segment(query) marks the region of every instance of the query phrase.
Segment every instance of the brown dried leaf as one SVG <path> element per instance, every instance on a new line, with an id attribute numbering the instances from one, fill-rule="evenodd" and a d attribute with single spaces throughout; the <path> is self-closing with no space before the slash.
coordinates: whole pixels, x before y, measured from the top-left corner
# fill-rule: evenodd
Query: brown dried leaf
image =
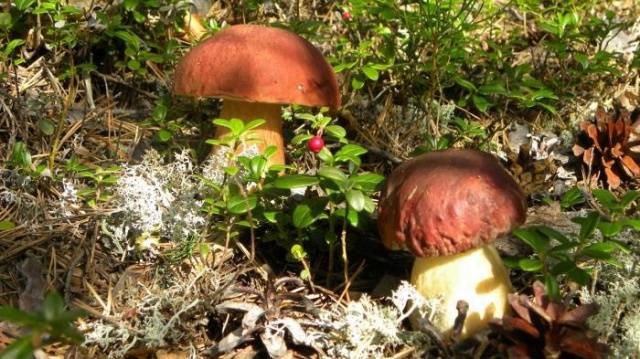
<path id="1" fill-rule="evenodd" d="M 521 318 L 504 317 L 502 320 L 502 329 L 511 332 L 515 331 L 519 331 L 528 335 L 534 338 L 537 338 L 541 335 L 538 329 L 530 323 Z"/>
<path id="2" fill-rule="evenodd" d="M 517 314 L 520 317 L 524 319 L 529 322 L 531 322 L 531 319 L 529 315 L 529 310 L 524 304 L 523 298 L 526 299 L 526 296 L 522 295 L 510 294 L 509 293 L 508 300 L 511 306 Z"/>
<path id="3" fill-rule="evenodd" d="M 595 149 L 592 147 L 584 151 L 583 157 L 583 161 L 587 166 L 591 167 L 593 162 L 594 157 L 594 153 Z"/>
<path id="4" fill-rule="evenodd" d="M 594 303 L 584 304 L 570 311 L 563 313 L 559 319 L 559 323 L 563 324 L 567 324 L 573 326 L 583 326 L 588 318 L 598 312 L 598 305 Z"/>
<path id="5" fill-rule="evenodd" d="M 609 348 L 604 344 L 596 342 L 595 340 L 591 340 L 581 333 L 578 332 L 568 334 L 564 337 L 560 344 L 561 349 L 565 352 L 573 354 L 581 358 L 588 359 L 600 359 L 605 358 Z"/>
<path id="6" fill-rule="evenodd" d="M 574 156 L 578 157 L 582 155 L 585 151 L 585 148 L 577 144 L 575 144 L 572 148 L 572 149 Z"/>
<path id="7" fill-rule="evenodd" d="M 640 177 L 640 165 L 630 156 L 624 156 L 621 158 L 621 162 L 625 170 L 630 177 Z"/>
<path id="8" fill-rule="evenodd" d="M 589 137 L 592 141 L 594 146 L 601 152 L 602 152 L 602 147 L 601 149 L 598 133 L 599 133 L 597 128 L 595 124 L 590 124 L 587 128 L 586 132 Z"/>
<path id="9" fill-rule="evenodd" d="M 621 183 L 621 178 L 613 172 L 611 168 L 609 168 L 605 167 L 604 169 L 606 177 L 607 177 L 607 182 L 609 185 L 611 189 L 615 189 L 619 187 Z"/>

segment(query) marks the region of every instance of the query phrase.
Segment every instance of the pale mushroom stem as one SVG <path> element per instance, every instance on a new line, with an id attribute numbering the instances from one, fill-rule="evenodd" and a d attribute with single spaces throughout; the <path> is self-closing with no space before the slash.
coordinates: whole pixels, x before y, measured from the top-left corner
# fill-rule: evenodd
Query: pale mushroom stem
<path id="1" fill-rule="evenodd" d="M 444 333 L 448 333 L 453 328 L 455 319 L 458 314 L 456 305 L 459 300 L 464 300 L 470 305 L 460 337 L 465 338 L 471 336 L 487 326 L 489 321 L 494 318 L 501 318 L 509 309 L 507 298 L 512 289 L 507 270 L 493 245 L 486 245 L 481 247 L 453 255 L 429 257 L 418 257 L 414 264 L 411 277 L 411 282 L 422 295 L 429 299 L 437 297 L 442 299 L 441 305 L 437 308 L 432 324 Z M 412 320 L 415 326 L 418 317 L 413 316 Z"/>
<path id="2" fill-rule="evenodd" d="M 263 153 L 268 146 L 276 146 L 277 150 L 274 155 L 270 158 L 270 165 L 285 164 L 284 145 L 284 141 L 282 131 L 281 106 L 277 104 L 255 103 L 229 99 L 225 99 L 223 103 L 223 107 L 219 117 L 223 119 L 229 119 L 236 118 L 248 122 L 255 119 L 263 119 L 267 122 L 259 127 L 253 130 L 250 137 L 252 140 L 245 145 L 241 145 L 236 153 L 240 154 L 245 150 L 245 146 L 249 147 L 253 145 L 257 146 L 259 153 Z M 216 130 L 215 138 L 220 138 L 228 133 L 228 129 L 219 126 Z"/>

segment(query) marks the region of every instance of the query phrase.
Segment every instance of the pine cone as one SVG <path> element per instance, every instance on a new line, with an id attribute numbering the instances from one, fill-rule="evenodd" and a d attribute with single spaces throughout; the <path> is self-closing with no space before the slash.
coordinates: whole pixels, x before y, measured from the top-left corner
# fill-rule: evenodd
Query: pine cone
<path id="1" fill-rule="evenodd" d="M 499 347 L 510 358 L 577 358 L 596 359 L 606 357 L 607 346 L 593 339 L 585 324 L 588 317 L 596 313 L 598 309 L 596 304 L 585 304 L 570 310 L 565 304 L 548 300 L 543 283 L 535 282 L 533 286 L 535 298 L 533 302 L 525 295 L 510 295 L 509 300 L 516 316 L 512 317 L 506 316 L 491 323 L 492 327 L 504 340 Z"/>
<path id="2" fill-rule="evenodd" d="M 632 125 L 630 113 L 624 109 L 620 109 L 615 115 L 607 112 L 600 106 L 596 111 L 596 123 L 584 122 L 580 125 L 582 132 L 577 142 L 573 147 L 574 156 L 581 157 L 586 167 L 586 172 L 590 174 L 594 182 L 601 178 L 603 173 L 609 188 L 614 189 L 620 186 L 623 180 L 630 181 L 640 180 L 640 152 L 637 152 L 638 141 L 633 139 L 634 133 L 634 127 L 640 126 L 640 119 Z"/>
<path id="3" fill-rule="evenodd" d="M 556 172 L 557 168 L 551 158 L 541 159 L 536 160 L 531 154 L 531 145 L 527 143 L 520 146 L 518 154 L 508 148 L 506 149 L 507 159 L 507 167 L 522 189 L 528 195 L 540 192 L 546 192 L 549 187 L 548 177 Z"/>

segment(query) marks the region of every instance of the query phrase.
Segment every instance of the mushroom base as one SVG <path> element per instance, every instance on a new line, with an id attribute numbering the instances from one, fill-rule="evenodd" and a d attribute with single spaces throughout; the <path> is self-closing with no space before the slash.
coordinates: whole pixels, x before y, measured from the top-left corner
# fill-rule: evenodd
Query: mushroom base
<path id="1" fill-rule="evenodd" d="M 507 271 L 496 249 L 491 245 L 486 245 L 479 248 L 448 256 L 438 257 L 416 258 L 411 275 L 411 282 L 424 297 L 428 299 L 438 298 L 442 299 L 441 305 L 438 306 L 432 324 L 442 332 L 449 335 L 453 328 L 455 319 L 458 315 L 456 305 L 459 300 L 465 300 L 469 305 L 466 319 L 460 337 L 465 338 L 471 336 L 488 325 L 489 321 L 494 318 L 501 318 L 508 310 L 508 296 L 512 288 Z M 413 327 L 417 328 L 418 315 L 414 315 L 411 319 Z"/>
<path id="2" fill-rule="evenodd" d="M 276 146 L 277 150 L 270 160 L 270 165 L 279 164 L 285 164 L 284 145 L 284 141 L 282 131 L 281 106 L 277 104 L 254 103 L 229 99 L 225 99 L 223 103 L 223 107 L 219 117 L 225 119 L 237 118 L 247 122 L 256 119 L 264 119 L 266 123 L 252 131 L 251 136 L 252 141 L 248 144 L 239 146 L 237 153 L 242 153 L 248 148 L 255 145 L 261 154 L 269 146 Z M 215 137 L 220 138 L 229 133 L 228 128 L 217 127 Z"/>

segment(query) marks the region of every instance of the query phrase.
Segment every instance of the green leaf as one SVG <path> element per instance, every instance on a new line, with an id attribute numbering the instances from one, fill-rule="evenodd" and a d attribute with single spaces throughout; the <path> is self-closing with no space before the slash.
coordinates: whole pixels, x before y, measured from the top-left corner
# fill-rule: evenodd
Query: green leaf
<path id="1" fill-rule="evenodd" d="M 637 231 L 640 231 L 640 219 L 628 218 L 621 220 L 621 223 L 625 226 L 631 227 L 632 228 Z"/>
<path id="2" fill-rule="evenodd" d="M 571 242 L 571 240 L 561 233 L 552 228 L 545 226 L 537 226 L 536 229 L 537 230 L 544 235 L 549 238 L 555 239 L 560 242 L 563 243 L 567 243 Z"/>
<path id="3" fill-rule="evenodd" d="M 239 119 L 234 118 L 229 120 L 223 119 L 215 119 L 212 121 L 215 125 L 229 129 L 231 133 L 231 135 L 236 137 L 240 136 L 245 128 L 244 122 Z"/>
<path id="4" fill-rule="evenodd" d="M 562 195 L 560 202 L 560 204 L 563 209 L 566 209 L 574 206 L 578 204 L 584 203 L 585 200 L 579 188 L 574 187 L 569 190 Z"/>
<path id="5" fill-rule="evenodd" d="M 342 162 L 351 161 L 358 165 L 359 165 L 359 156 L 368 152 L 366 149 L 358 145 L 352 144 L 347 144 L 340 149 L 334 156 L 334 160 L 337 162 Z"/>
<path id="6" fill-rule="evenodd" d="M 266 120 L 262 119 L 256 119 L 254 120 L 253 120 L 244 125 L 244 131 L 249 131 L 257 128 L 266 123 Z"/>
<path id="7" fill-rule="evenodd" d="M 555 276 L 551 274 L 547 274 L 544 278 L 544 281 L 547 294 L 551 299 L 558 300 L 559 298 L 559 288 L 558 283 Z"/>
<path id="8" fill-rule="evenodd" d="M 544 264 L 541 260 L 537 259 L 531 259 L 526 258 L 518 260 L 518 264 L 519 268 L 525 271 L 532 272 L 539 272 L 543 269 L 544 265 Z"/>
<path id="9" fill-rule="evenodd" d="M 35 349 L 32 343 L 32 335 L 26 335 L 16 340 L 6 347 L 4 349 L 0 354 L 0 359 L 31 359 L 33 355 Z"/>
<path id="10" fill-rule="evenodd" d="M 52 291 L 46 296 L 43 302 L 42 307 L 42 312 L 43 316 L 46 321 L 52 321 L 57 319 L 60 314 L 64 312 L 64 301 L 61 295 L 57 291 Z"/>
<path id="11" fill-rule="evenodd" d="M 347 202 L 351 208 L 358 212 L 362 211 L 364 207 L 365 202 L 364 197 L 365 197 L 362 191 L 358 190 L 350 189 L 352 190 L 348 190 L 345 194 Z"/>
<path id="12" fill-rule="evenodd" d="M 599 214 L 595 212 L 591 212 L 585 217 L 581 217 L 573 218 L 572 221 L 581 225 L 579 236 L 580 241 L 583 242 L 592 235 L 598 224 L 600 220 Z"/>
<path id="13" fill-rule="evenodd" d="M 263 212 L 263 216 L 266 221 L 270 223 L 275 224 L 278 222 L 277 219 L 279 212 L 275 211 L 270 211 L 266 212 Z"/>
<path id="14" fill-rule="evenodd" d="M 255 193 L 246 195 L 246 197 L 239 193 L 235 193 L 230 196 L 227 203 L 227 207 L 228 211 L 232 214 L 242 214 L 254 209 L 257 204 L 257 197 Z"/>
<path id="15" fill-rule="evenodd" d="M 36 1 L 37 0 L 16 0 L 15 3 L 16 6 L 19 11 L 23 12 L 32 6 Z"/>
<path id="16" fill-rule="evenodd" d="M 0 12 L 0 29 L 1 29 L 6 31 L 10 29 L 12 25 L 12 16 L 10 12 Z"/>
<path id="17" fill-rule="evenodd" d="M 574 58 L 582 67 L 582 69 L 587 69 L 589 65 L 589 60 L 587 55 L 583 53 L 578 52 L 574 54 Z"/>
<path id="18" fill-rule="evenodd" d="M 292 217 L 293 226 L 299 229 L 307 228 L 317 220 L 323 216 L 325 207 L 327 203 L 327 199 L 313 199 L 309 200 L 306 200 L 296 206 L 293 212 Z"/>
<path id="19" fill-rule="evenodd" d="M 276 188 L 285 189 L 304 188 L 310 186 L 319 184 L 319 178 L 306 175 L 286 175 L 276 178 L 273 183 Z"/>
<path id="20" fill-rule="evenodd" d="M 591 191 L 593 195 L 606 209 L 611 210 L 619 205 L 617 198 L 609 190 L 603 189 L 595 189 Z"/>
<path id="21" fill-rule="evenodd" d="M 295 244 L 290 248 L 290 252 L 293 258 L 299 261 L 302 261 L 307 255 L 306 251 L 304 249 L 301 244 Z"/>
<path id="22" fill-rule="evenodd" d="M 345 190 L 346 184 L 348 179 L 347 175 L 343 173 L 340 169 L 330 166 L 323 166 L 318 170 L 317 175 L 321 177 L 329 179 L 335 183 L 341 190 Z"/>
<path id="23" fill-rule="evenodd" d="M 455 79 L 454 79 L 456 83 L 471 92 L 473 92 L 472 93 L 477 91 L 477 89 L 475 85 L 469 81 L 466 80 L 459 77 L 455 77 Z"/>
<path id="24" fill-rule="evenodd" d="M 335 125 L 329 125 L 331 126 L 326 126 L 324 129 L 325 132 L 330 135 L 339 139 L 344 138 L 347 134 L 345 129 L 341 126 Z"/>
<path id="25" fill-rule="evenodd" d="M 530 229 L 519 228 L 513 231 L 513 235 L 520 239 L 533 248 L 537 252 L 543 254 L 550 248 L 549 239 L 541 235 L 535 228 Z"/>
<path id="26" fill-rule="evenodd" d="M 369 172 L 350 177 L 356 187 L 364 191 L 374 191 L 378 190 L 382 182 L 384 181 L 385 177 L 376 173 Z"/>
<path id="27" fill-rule="evenodd" d="M 15 228 L 15 224 L 12 222 L 8 220 L 4 220 L 0 221 L 0 231 L 9 230 Z"/>
<path id="28" fill-rule="evenodd" d="M 160 129 L 157 133 L 157 137 L 158 141 L 165 143 L 171 140 L 173 135 L 169 130 L 164 129 Z"/>
<path id="29" fill-rule="evenodd" d="M 492 83 L 494 84 L 490 84 L 484 85 L 479 88 L 479 92 L 485 95 L 492 95 L 496 94 L 505 95 L 507 94 L 507 91 L 503 84 L 499 83 Z"/>
<path id="30" fill-rule="evenodd" d="M 620 232 L 623 228 L 623 222 L 616 222 L 600 221 L 597 226 L 597 229 L 601 232 L 604 237 L 611 237 L 615 236 L 620 233 Z"/>
<path id="31" fill-rule="evenodd" d="M 48 136 L 52 135 L 54 132 L 55 128 L 54 124 L 50 121 L 46 119 L 39 119 L 37 123 L 38 129 L 44 134 Z"/>
<path id="32" fill-rule="evenodd" d="M 20 141 L 17 141 L 14 146 L 11 157 L 11 163 L 12 163 L 22 168 L 26 169 L 31 167 L 32 163 L 31 156 L 24 142 Z"/>
<path id="33" fill-rule="evenodd" d="M 329 149 L 325 146 L 315 155 L 323 162 L 328 165 L 331 165 L 333 162 L 333 155 Z"/>
<path id="34" fill-rule="evenodd" d="M 584 248 L 579 254 L 592 258 L 597 259 L 609 259 L 612 257 L 612 253 L 620 249 L 620 245 L 616 242 L 610 241 L 605 241 L 601 242 L 595 243 Z"/>
<path id="35" fill-rule="evenodd" d="M 351 226 L 356 227 L 358 226 L 359 221 L 359 217 L 358 212 L 351 208 L 348 208 L 347 213 L 347 220 Z"/>
<path id="36" fill-rule="evenodd" d="M 576 266 L 574 262 L 570 260 L 566 260 L 566 261 L 559 262 L 559 263 L 552 267 L 550 271 L 553 275 L 557 275 L 564 274 L 576 268 Z"/>
<path id="37" fill-rule="evenodd" d="M 351 83 L 351 85 L 354 90 L 358 90 L 362 89 L 364 85 L 364 81 L 361 79 L 357 77 L 353 77 Z"/>
<path id="38" fill-rule="evenodd" d="M 278 150 L 277 146 L 273 145 L 269 145 L 264 151 L 263 156 L 268 159 L 269 158 L 271 158 Z"/>
<path id="39" fill-rule="evenodd" d="M 25 41 L 21 39 L 15 39 L 13 40 L 12 40 L 7 44 L 3 50 L 3 53 L 5 57 L 9 57 L 14 50 L 25 43 Z"/>
<path id="40" fill-rule="evenodd" d="M 627 208 L 630 204 L 640 198 L 640 191 L 633 190 L 629 190 L 622 198 L 620 202 L 623 208 Z"/>
<path id="41" fill-rule="evenodd" d="M 374 68 L 369 66 L 365 66 L 362 70 L 363 74 L 368 78 L 373 81 L 377 81 L 379 77 L 379 71 Z"/>
<path id="42" fill-rule="evenodd" d="M 473 95 L 472 98 L 473 103 L 476 108 L 480 111 L 484 113 L 486 113 L 489 108 L 493 106 L 493 104 L 484 97 L 483 96 Z"/>
<path id="43" fill-rule="evenodd" d="M 575 267 L 575 268 L 567 272 L 566 275 L 573 281 L 577 283 L 582 286 L 588 285 L 591 280 L 591 277 L 588 272 L 578 267 Z"/>
<path id="44" fill-rule="evenodd" d="M 138 60 L 134 59 L 129 59 L 131 60 L 127 61 L 127 67 L 132 70 L 137 70 L 141 68 L 141 64 Z"/>
<path id="45" fill-rule="evenodd" d="M 38 315 L 33 315 L 16 308 L 5 306 L 0 306 L 0 320 L 5 321 L 11 322 L 15 324 L 31 328 L 35 327 L 39 327 L 42 323 L 42 319 L 37 316 Z"/>
<path id="46" fill-rule="evenodd" d="M 138 5 L 140 0 L 124 0 L 123 3 L 125 10 L 130 11 L 134 10 Z"/>

